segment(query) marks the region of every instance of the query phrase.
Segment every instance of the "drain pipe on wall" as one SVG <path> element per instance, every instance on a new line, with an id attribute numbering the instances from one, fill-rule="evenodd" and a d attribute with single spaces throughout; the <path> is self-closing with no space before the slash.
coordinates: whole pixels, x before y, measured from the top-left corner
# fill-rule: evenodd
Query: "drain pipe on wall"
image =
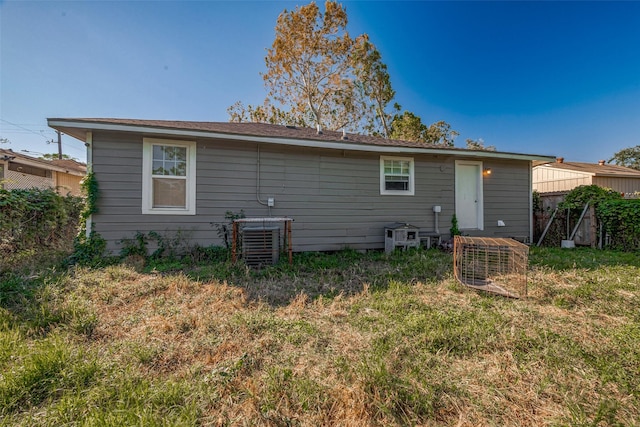
<path id="1" fill-rule="evenodd" d="M 441 211 L 441 206 L 433 206 L 434 218 L 434 232 L 439 235 L 440 234 L 439 229 L 439 214 Z"/>
<path id="2" fill-rule="evenodd" d="M 269 210 L 269 216 L 271 216 L 271 207 L 273 206 L 274 202 L 273 198 L 271 198 L 266 202 L 260 199 L 260 180 L 261 160 L 260 147 L 261 146 L 257 145 L 257 157 L 256 180 L 256 199 L 258 203 L 264 206 L 267 206 Z"/>

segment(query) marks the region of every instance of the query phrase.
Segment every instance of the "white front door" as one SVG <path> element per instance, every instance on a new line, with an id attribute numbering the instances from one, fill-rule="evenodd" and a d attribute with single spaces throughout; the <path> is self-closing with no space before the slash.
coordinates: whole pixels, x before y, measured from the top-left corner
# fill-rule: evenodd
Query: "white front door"
<path id="1" fill-rule="evenodd" d="M 456 161 L 455 170 L 455 209 L 458 222 L 458 226 L 460 230 L 468 229 L 483 230 L 483 202 L 482 179 L 482 162 L 476 161 Z"/>

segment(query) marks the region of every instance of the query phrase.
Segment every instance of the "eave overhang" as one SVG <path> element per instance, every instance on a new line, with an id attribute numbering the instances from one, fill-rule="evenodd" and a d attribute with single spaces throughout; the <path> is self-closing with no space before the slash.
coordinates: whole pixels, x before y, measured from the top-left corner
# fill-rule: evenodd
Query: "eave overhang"
<path id="1" fill-rule="evenodd" d="M 86 143 L 87 132 L 102 131 L 134 133 L 138 133 L 148 136 L 157 136 L 164 137 L 221 139 L 254 142 L 260 144 L 270 144 L 284 146 L 290 146 L 380 153 L 446 155 L 461 157 L 505 159 L 544 162 L 550 162 L 555 161 L 555 156 L 538 155 L 478 150 L 471 150 L 427 147 L 423 148 L 416 147 L 390 146 L 348 142 L 341 142 L 277 137 L 186 129 L 182 129 L 114 123 L 94 122 L 87 120 L 80 120 L 51 118 L 47 120 L 49 126 Z"/>

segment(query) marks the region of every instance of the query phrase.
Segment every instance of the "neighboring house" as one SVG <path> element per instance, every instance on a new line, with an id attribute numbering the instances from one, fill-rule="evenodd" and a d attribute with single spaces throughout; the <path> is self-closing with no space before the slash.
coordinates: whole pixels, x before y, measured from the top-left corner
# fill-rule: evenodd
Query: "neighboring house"
<path id="1" fill-rule="evenodd" d="M 5 189 L 52 188 L 62 195 L 81 195 L 80 181 L 86 174 L 86 165 L 72 160 L 49 160 L 39 159 L 14 152 L 10 150 L 0 149 L 0 187 Z"/>
<path id="2" fill-rule="evenodd" d="M 84 142 L 88 148 L 87 159 L 99 186 L 97 211 L 91 218 L 91 227 L 107 241 L 109 251 L 118 252 L 118 240 L 132 237 L 138 232 L 172 233 L 183 230 L 194 245 L 222 244 L 214 224 L 227 222 L 225 213 L 242 211 L 249 217 L 293 217 L 293 251 L 327 251 L 348 248 L 360 250 L 385 248 L 384 226 L 391 223 L 408 223 L 427 231 L 434 232 L 439 214 L 439 232 L 447 237 L 454 212 L 463 233 L 474 236 L 518 237 L 531 240 L 531 179 L 532 161 L 553 161 L 554 157 L 444 147 L 329 131 L 319 132 L 313 129 L 255 123 L 227 123 L 110 119 L 67 119 L 49 118 L 48 125 Z"/>
<path id="3" fill-rule="evenodd" d="M 551 163 L 534 166 L 533 171 L 533 189 L 541 193 L 567 192 L 581 185 L 597 185 L 602 187 L 609 188 L 629 196 L 640 191 L 640 171 L 622 166 L 608 165 L 602 160 L 596 164 L 573 162 L 565 162 L 563 158 L 557 158 L 555 163 Z"/>

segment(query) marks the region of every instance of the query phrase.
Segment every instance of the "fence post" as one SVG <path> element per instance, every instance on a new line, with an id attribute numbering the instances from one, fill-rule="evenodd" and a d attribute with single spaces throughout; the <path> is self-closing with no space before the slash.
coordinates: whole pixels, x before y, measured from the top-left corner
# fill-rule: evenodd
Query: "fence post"
<path id="1" fill-rule="evenodd" d="M 589 217 L 590 215 L 590 236 L 591 234 L 590 242 L 591 248 L 596 248 L 597 244 L 597 229 L 595 211 L 595 207 L 592 205 L 590 208 Z"/>

